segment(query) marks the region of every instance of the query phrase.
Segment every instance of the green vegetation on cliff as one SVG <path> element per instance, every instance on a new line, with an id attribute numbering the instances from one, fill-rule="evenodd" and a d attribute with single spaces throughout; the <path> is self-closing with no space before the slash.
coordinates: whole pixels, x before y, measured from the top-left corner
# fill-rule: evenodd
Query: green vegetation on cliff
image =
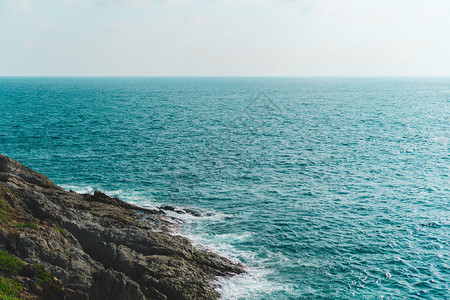
<path id="1" fill-rule="evenodd" d="M 0 272 L 4 275 L 8 276 L 12 276 L 17 275 L 22 268 L 25 264 L 21 260 L 14 256 L 4 251 L 0 250 Z M 23 290 L 22 285 L 11 278 L 6 278 L 2 276 L 0 279 L 0 299 L 5 299 L 12 300 L 19 299 L 19 292 Z"/>
<path id="2" fill-rule="evenodd" d="M 11 218 L 11 214 L 12 214 L 14 210 L 8 202 L 5 197 L 9 189 L 5 188 L 0 185 L 0 224 L 7 224 L 10 222 Z"/>
<path id="3" fill-rule="evenodd" d="M 17 275 L 18 273 L 22 268 L 25 264 L 21 260 L 14 256 L 4 251 L 0 250 L 0 272 L 5 275 L 11 275 L 9 276 Z"/>
<path id="4" fill-rule="evenodd" d="M 25 167 L 19 163 L 0 154 L 0 250 L 0 276 L 2 280 L 0 299 L 45 299 L 52 300 L 69 299 L 92 300 L 115 299 L 174 299 L 187 300 L 191 299 L 216 300 L 220 296 L 211 282 L 218 276 L 229 276 L 244 273 L 243 267 L 208 251 L 196 248 L 186 239 L 172 234 L 172 223 L 162 210 L 141 208 L 96 191 L 93 195 L 68 192 L 56 185 L 43 175 Z M 23 291 L 16 283 L 22 284 Z"/>
<path id="5" fill-rule="evenodd" d="M 44 266 L 40 264 L 34 264 L 35 272 L 35 277 L 39 279 L 38 285 L 42 285 L 48 282 L 52 279 L 52 275 L 48 272 L 46 271 Z"/>
<path id="6" fill-rule="evenodd" d="M 0 277 L 0 299 L 5 300 L 20 300 L 19 293 L 23 290 L 23 286 L 19 283 L 9 278 Z"/>

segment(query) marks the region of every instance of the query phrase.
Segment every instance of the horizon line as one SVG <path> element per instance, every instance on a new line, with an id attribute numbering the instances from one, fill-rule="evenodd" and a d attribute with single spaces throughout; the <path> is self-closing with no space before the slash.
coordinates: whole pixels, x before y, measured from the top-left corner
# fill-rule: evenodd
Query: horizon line
<path id="1" fill-rule="evenodd" d="M 449 78 L 450 75 L 277 75 L 273 76 L 269 75 L 0 75 L 0 78 L 59 78 L 57 77 L 66 78 L 84 78 L 88 77 L 97 78 L 167 78 Z"/>

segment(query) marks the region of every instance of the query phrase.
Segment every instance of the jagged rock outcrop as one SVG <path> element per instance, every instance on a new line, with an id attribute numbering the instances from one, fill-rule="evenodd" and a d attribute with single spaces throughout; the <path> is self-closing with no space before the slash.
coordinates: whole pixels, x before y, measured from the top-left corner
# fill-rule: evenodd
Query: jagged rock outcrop
<path id="1" fill-rule="evenodd" d="M 25 287 L 21 297 L 33 299 L 121 299 L 216 299 L 220 296 L 214 288 L 213 279 L 218 276 L 228 276 L 244 272 L 242 267 L 214 253 L 193 247 L 188 239 L 171 234 L 171 223 L 162 211 L 145 209 L 126 203 L 116 198 L 112 198 L 98 191 L 92 195 L 69 192 L 58 186 L 42 175 L 5 156 L 0 155 L 0 248 L 17 257 L 25 263 L 18 274 L 11 275 Z M 41 265 L 55 278 L 45 283 L 37 284 L 33 276 L 33 266 Z"/>

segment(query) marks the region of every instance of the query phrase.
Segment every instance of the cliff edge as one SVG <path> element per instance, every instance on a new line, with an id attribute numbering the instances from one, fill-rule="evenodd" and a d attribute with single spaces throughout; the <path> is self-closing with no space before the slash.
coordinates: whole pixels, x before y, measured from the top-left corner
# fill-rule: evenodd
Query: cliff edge
<path id="1" fill-rule="evenodd" d="M 0 297 L 12 297 L 7 299 L 107 299 L 113 300 L 158 299 L 219 299 L 219 294 L 214 288 L 214 279 L 218 276 L 230 276 L 244 272 L 242 267 L 214 253 L 193 247 L 188 239 L 170 233 L 171 226 L 162 210 L 143 209 L 97 191 L 92 195 L 69 192 L 58 186 L 44 176 L 5 156 L 0 155 Z"/>

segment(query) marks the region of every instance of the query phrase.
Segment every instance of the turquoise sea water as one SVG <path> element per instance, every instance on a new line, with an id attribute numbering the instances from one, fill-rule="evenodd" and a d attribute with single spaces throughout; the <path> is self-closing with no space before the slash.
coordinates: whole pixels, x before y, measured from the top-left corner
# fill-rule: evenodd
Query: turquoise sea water
<path id="1" fill-rule="evenodd" d="M 183 234 L 208 247 L 246 264 L 250 274 L 220 281 L 224 299 L 383 298 L 449 299 L 450 290 L 450 78 L 130 78 L 0 78 L 0 153 L 7 155 L 44 174 L 67 189 L 88 192 L 98 189 L 143 206 L 169 205 L 201 211 L 202 216 L 168 212 L 180 222 Z"/>

